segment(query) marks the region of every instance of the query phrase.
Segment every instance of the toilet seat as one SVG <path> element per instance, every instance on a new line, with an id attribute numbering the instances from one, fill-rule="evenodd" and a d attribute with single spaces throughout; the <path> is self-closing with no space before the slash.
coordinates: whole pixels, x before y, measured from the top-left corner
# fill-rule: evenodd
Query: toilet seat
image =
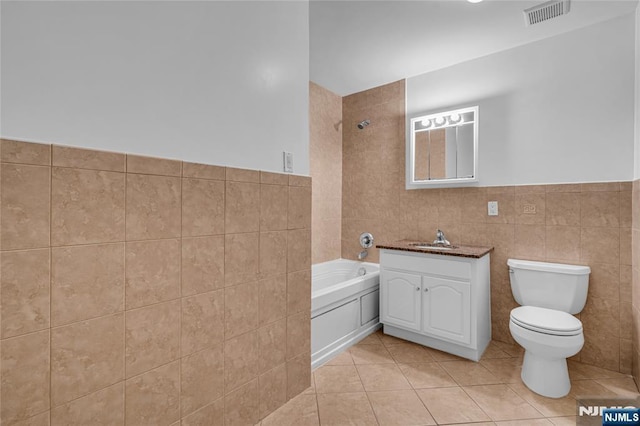
<path id="1" fill-rule="evenodd" d="M 536 332 L 550 335 L 561 336 L 574 336 L 582 333 L 582 324 L 577 318 L 566 312 L 550 309 L 531 306 L 522 306 L 512 310 L 510 316 L 511 321 L 515 324 L 526 329 Z"/>

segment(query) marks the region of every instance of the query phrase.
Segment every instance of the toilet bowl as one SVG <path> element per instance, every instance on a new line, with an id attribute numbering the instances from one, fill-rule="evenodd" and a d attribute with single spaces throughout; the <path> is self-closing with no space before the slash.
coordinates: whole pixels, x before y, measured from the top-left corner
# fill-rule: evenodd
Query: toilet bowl
<path id="1" fill-rule="evenodd" d="M 571 388 L 566 359 L 578 353 L 584 345 L 582 323 L 572 315 L 582 311 L 586 301 L 590 268 L 586 266 L 558 264 L 509 259 L 507 263 L 509 267 L 511 287 L 515 299 L 521 306 L 511 310 L 509 328 L 515 341 L 525 349 L 521 377 L 525 385 L 533 391 L 546 397 L 559 398 L 568 394 Z"/>
<path id="2" fill-rule="evenodd" d="M 524 306 L 513 309 L 510 316 L 509 329 L 515 341 L 525 349 L 525 354 L 522 367 L 521 376 L 524 383 L 533 391 L 544 396 L 555 398 L 563 397 L 569 393 L 571 386 L 567 366 L 566 359 L 578 353 L 584 344 L 584 339 L 581 322 L 570 314 L 561 311 L 529 306 Z"/>

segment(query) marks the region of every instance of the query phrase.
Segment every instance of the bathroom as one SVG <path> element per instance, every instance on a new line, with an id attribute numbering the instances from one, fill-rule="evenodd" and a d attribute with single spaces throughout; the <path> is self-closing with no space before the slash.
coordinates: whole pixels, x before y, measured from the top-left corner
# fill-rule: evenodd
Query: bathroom
<path id="1" fill-rule="evenodd" d="M 509 312 L 515 307 L 506 262 L 510 258 L 588 265 L 591 269 L 587 305 L 578 316 L 585 329 L 585 346 L 570 362 L 582 386 L 608 390 L 639 375 L 640 274 L 639 221 L 640 138 L 635 127 L 638 99 L 634 59 L 640 46 L 635 3 L 623 14 L 588 26 L 429 72 L 409 69 L 386 81 L 360 81 L 361 88 L 333 86 L 314 75 L 314 24 L 321 16 L 360 24 L 391 3 L 340 2 L 346 10 L 331 2 L 2 2 L 2 104 L 0 268 L 0 421 L 4 424 L 205 424 L 383 424 L 393 410 L 386 403 L 405 396 L 411 408 L 424 424 L 519 421 L 492 413 L 468 388 L 501 387 L 526 417 L 520 424 L 573 424 L 575 412 L 528 394 L 521 384 L 508 390 L 495 372 L 521 355 L 509 332 Z M 400 386 L 368 392 L 365 377 L 383 377 L 348 364 L 377 354 L 385 366 L 404 355 L 415 362 L 415 347 L 377 333 L 332 360 L 345 388 L 340 392 L 321 392 L 322 383 L 331 387 L 331 373 L 312 373 L 310 345 L 311 265 L 338 258 L 358 260 L 360 233 L 369 232 L 376 238 L 364 261 L 379 263 L 378 243 L 404 239 L 433 240 L 439 227 L 453 244 L 491 246 L 491 359 L 463 372 L 488 380 L 462 386 L 439 365 L 461 363 L 436 352 L 420 352 L 443 381 L 438 387 L 415 390 L 408 377 L 397 377 Z M 424 100 L 414 111 L 436 111 L 479 104 L 479 186 L 405 190 L 405 123 L 410 95 Z M 472 414 L 463 422 L 422 401 L 436 401 L 440 391 Z M 361 45 L 364 54 L 380 64 L 374 42 Z M 293 155 L 293 174 L 283 172 L 283 150 Z M 487 202 L 498 201 L 499 216 L 487 216 Z M 347 417 L 322 420 L 330 411 Z"/>

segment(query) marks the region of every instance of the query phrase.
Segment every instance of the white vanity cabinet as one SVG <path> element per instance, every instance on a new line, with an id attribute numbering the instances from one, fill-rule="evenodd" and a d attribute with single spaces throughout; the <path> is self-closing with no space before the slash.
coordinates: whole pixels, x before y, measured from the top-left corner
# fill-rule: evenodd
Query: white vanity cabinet
<path id="1" fill-rule="evenodd" d="M 470 359 L 478 361 L 491 338 L 490 291 L 490 256 L 488 252 L 477 258 L 385 249 L 381 249 L 380 258 L 380 318 L 384 326 L 384 333 Z"/>

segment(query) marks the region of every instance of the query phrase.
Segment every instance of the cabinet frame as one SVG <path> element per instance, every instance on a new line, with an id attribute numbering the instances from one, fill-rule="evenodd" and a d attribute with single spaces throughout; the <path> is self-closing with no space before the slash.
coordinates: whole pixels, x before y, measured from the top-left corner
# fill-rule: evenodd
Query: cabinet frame
<path id="1" fill-rule="evenodd" d="M 491 338 L 490 287 L 490 254 L 477 258 L 470 258 L 382 249 L 380 256 L 381 279 L 380 284 L 380 317 L 385 333 L 474 360 L 478 361 Z M 399 295 L 389 293 L 395 290 L 394 285 L 389 286 L 389 277 L 398 284 L 404 280 L 420 290 L 409 290 L 410 284 L 405 283 L 406 290 Z M 418 306 L 417 313 L 415 308 L 404 315 L 397 312 L 398 306 L 389 306 L 399 301 L 401 306 Z M 434 302 L 432 297 L 442 297 L 436 310 L 427 310 Z M 457 309 L 460 314 L 459 322 L 457 316 L 447 319 L 448 309 L 453 310 Z M 401 300 L 400 296 L 408 298 L 414 293 L 413 301 Z M 437 319 L 430 316 L 434 313 L 440 315 Z M 436 288 L 436 296 L 431 294 Z"/>

